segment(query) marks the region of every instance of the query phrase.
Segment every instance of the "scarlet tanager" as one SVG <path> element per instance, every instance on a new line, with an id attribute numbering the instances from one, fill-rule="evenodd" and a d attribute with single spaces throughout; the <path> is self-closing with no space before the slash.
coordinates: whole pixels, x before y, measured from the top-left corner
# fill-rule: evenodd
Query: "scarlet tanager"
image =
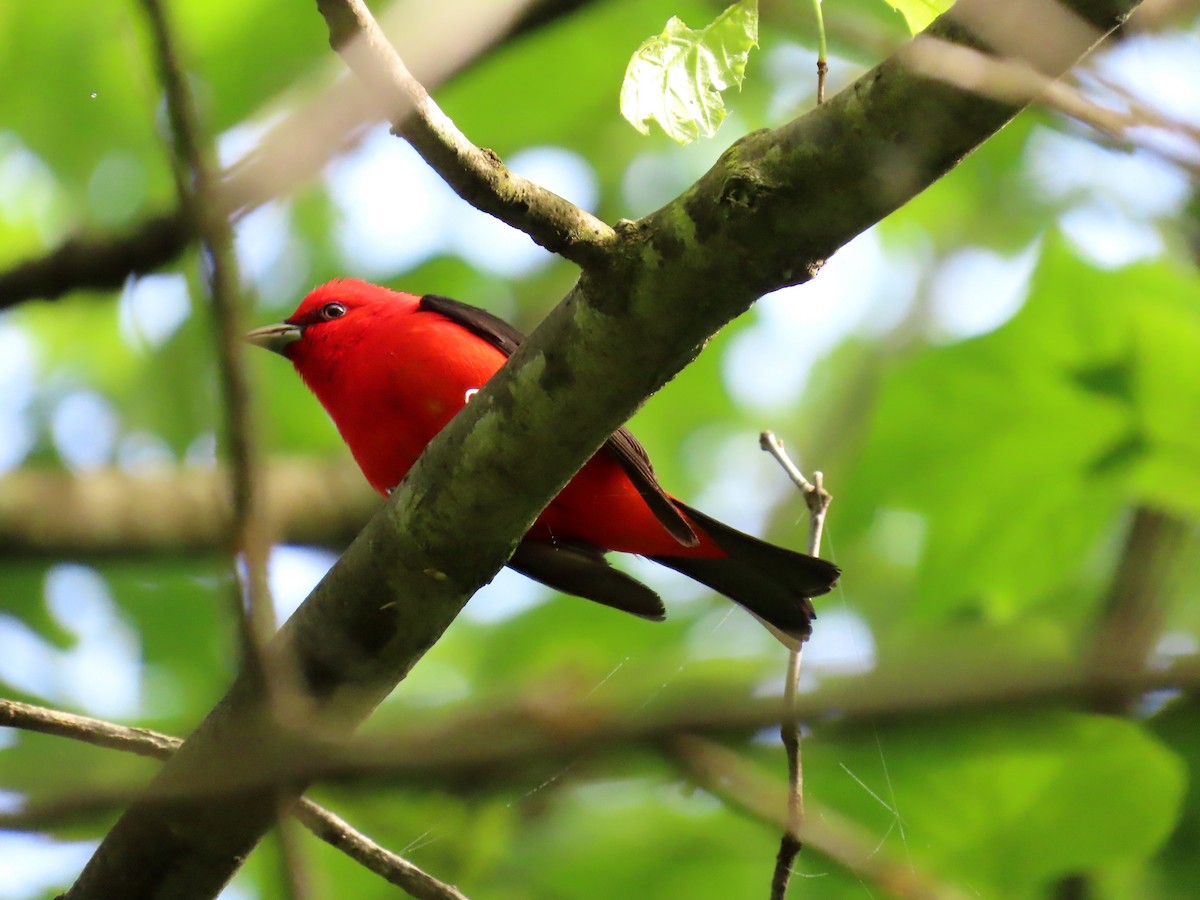
<path id="1" fill-rule="evenodd" d="M 285 356 L 329 413 L 371 486 L 385 496 L 405 475 L 428 443 L 503 364 L 524 338 L 520 332 L 486 311 L 437 295 L 417 296 L 346 278 L 315 288 L 285 322 L 248 332 L 246 340 Z M 656 592 L 605 562 L 606 551 L 637 553 L 681 572 L 723 594 L 787 635 L 803 641 L 810 633 L 814 612 L 809 598 L 829 592 L 840 571 L 829 562 L 781 548 L 735 530 L 670 497 L 658 483 L 645 450 L 623 427 L 590 459 L 538 518 L 507 565 L 549 586 L 653 620 L 664 619 L 664 607 Z"/>

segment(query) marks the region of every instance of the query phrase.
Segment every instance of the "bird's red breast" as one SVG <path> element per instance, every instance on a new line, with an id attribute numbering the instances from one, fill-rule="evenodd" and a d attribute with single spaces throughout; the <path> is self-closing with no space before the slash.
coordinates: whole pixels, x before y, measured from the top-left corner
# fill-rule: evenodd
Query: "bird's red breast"
<path id="1" fill-rule="evenodd" d="M 506 354 L 466 328 L 439 313 L 423 308 L 419 297 L 355 280 L 339 280 L 314 289 L 287 322 L 305 327 L 302 338 L 287 348 L 287 356 L 330 415 L 372 487 L 385 494 L 405 476 L 424 447 L 505 362 Z M 651 555 L 720 556 L 725 554 L 697 527 L 700 544 L 686 549 L 660 523 L 616 459 L 604 449 L 595 455 L 550 504 L 527 535 L 534 540 L 579 540 L 604 549 Z M 329 319 L 333 304 L 345 311 Z"/>

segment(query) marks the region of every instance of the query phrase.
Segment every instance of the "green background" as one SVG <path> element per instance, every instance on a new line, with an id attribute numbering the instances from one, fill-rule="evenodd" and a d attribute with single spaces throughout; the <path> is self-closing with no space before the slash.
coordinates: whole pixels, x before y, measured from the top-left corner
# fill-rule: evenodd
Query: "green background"
<path id="1" fill-rule="evenodd" d="M 1107 145 L 1081 127 L 1037 110 L 1025 114 L 939 183 L 846 250 L 811 284 L 769 299 L 724 332 L 632 421 L 672 493 L 792 547 L 804 544 L 804 502 L 756 445 L 759 430 L 774 429 L 805 468 L 821 468 L 834 498 L 824 551 L 846 571 L 838 591 L 822 599 L 805 682 L 861 697 L 906 677 L 955 686 L 1085 659 L 1135 510 L 1158 510 L 1184 522 L 1186 537 L 1156 598 L 1163 638 L 1145 647 L 1151 665 L 1196 650 L 1200 489 L 1200 292 L 1192 246 L 1196 206 L 1182 174 L 1146 152 Z M 976 897 L 1068 896 L 1065 879 L 1082 878 L 1095 897 L 1193 897 L 1200 886 L 1200 798 L 1192 786 L 1200 761 L 1200 720 L 1194 698 L 1151 695 L 1126 716 L 1102 715 L 1070 701 L 808 723 L 805 750 L 807 797 L 855 820 L 887 856 Z M 316 788 L 313 795 L 379 841 L 477 898 L 764 897 L 779 831 L 692 785 L 669 758 L 644 750 L 464 784 L 422 779 Z M 173 203 L 162 108 L 140 10 L 128 3 L 96 5 L 22 4 L 0 6 L 0 268 L 41 252 L 77 230 L 125 227 Z M 710 3 L 604 2 L 506 46 L 436 93 L 439 102 L 473 140 L 507 157 L 531 147 L 563 147 L 590 166 L 603 219 L 643 215 L 687 185 L 740 133 L 791 119 L 812 105 L 812 31 L 798 7 L 764 4 L 760 44 L 717 138 L 687 148 L 636 133 L 617 113 L 618 88 L 629 54 L 673 14 L 698 27 L 719 9 Z M 229 564 L 216 557 L 35 560 L 2 555 L 0 569 L 0 693 L 185 735 L 223 691 L 236 667 L 235 629 L 228 615 Z M 661 581 L 671 618 L 655 626 L 574 600 L 511 587 L 532 606 L 497 595 L 456 623 L 379 712 L 369 731 L 403 730 L 412 719 L 542 696 L 652 712 L 719 686 L 736 696 L 779 690 L 786 655 L 738 610 L 679 581 Z M 62 469 L 70 397 L 100 398 L 113 436 L 83 430 L 81 478 L 92 465 L 197 459 L 220 421 L 211 335 L 194 252 L 169 268 L 186 276 L 190 301 L 169 337 L 139 336 L 130 290 L 23 305 L 0 316 L 1 346 L 22 348 L 6 369 L 7 466 Z M 256 323 L 281 318 L 311 285 L 354 274 L 489 306 L 530 329 L 573 282 L 574 267 L 554 261 L 505 279 L 444 248 L 405 268 L 354 271 L 336 237 L 345 213 L 324 179 L 273 207 L 275 250 L 247 278 Z M 221 133 L 270 112 L 293 83 L 301 93 L 339 71 L 314 8 L 275 0 L 191 0 L 172 4 L 204 116 Z M 0 784 L 10 805 L 144 778 L 152 764 L 56 738 L 1 734 Z M 272 456 L 346 457 L 334 430 L 284 362 L 253 354 L 261 438 Z M 831 8 L 832 90 L 878 60 L 877 42 L 904 36 L 900 16 L 863 0 Z M 306 834 L 301 840 L 317 897 L 395 897 L 396 890 Z M 0 897 L 54 896 L 112 819 L 98 816 L 49 834 L 73 852 L 44 886 L 0 876 Z M 800 856 L 795 897 L 883 896 L 884 891 L 809 849 Z M 1186 19 L 1115 54 L 1171 53 L 1184 72 L 1197 70 L 1197 24 Z M 282 897 L 276 843 L 267 841 L 237 878 L 230 897 Z M 782 749 L 769 733 L 722 738 L 777 783 L 784 781 Z M 31 845 L 0 835 L 0 874 L 17 872 Z M 1160 67 L 1142 71 L 1139 90 L 1179 94 Z M 130 673 L 121 704 L 103 686 L 124 670 Z M 443 200 L 440 215 L 469 217 Z"/>

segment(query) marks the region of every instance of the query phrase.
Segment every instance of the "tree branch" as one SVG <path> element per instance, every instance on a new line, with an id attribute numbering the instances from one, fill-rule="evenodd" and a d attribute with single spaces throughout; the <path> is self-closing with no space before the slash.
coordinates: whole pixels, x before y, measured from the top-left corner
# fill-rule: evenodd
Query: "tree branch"
<path id="1" fill-rule="evenodd" d="M 341 851 L 368 869 L 420 900 L 467 900 L 457 889 L 438 880 L 398 855 L 377 844 L 333 813 L 312 801 L 302 798 L 294 810 L 295 817 L 315 836 Z M 168 759 L 183 742 L 178 738 L 148 729 L 128 727 L 88 717 L 0 698 L 0 727 L 9 727 L 79 741 L 97 746 L 161 760 Z"/>
<path id="2" fill-rule="evenodd" d="M 19 470 L 0 477 L 0 558 L 116 556 L 127 557 L 151 554 L 213 554 L 227 547 L 226 535 L 231 514 L 226 472 L 221 468 L 181 468 L 135 473 L 111 467 L 80 476 L 55 471 Z M 381 504 L 353 463 L 328 463 L 297 459 L 273 461 L 260 470 L 260 489 L 269 530 L 284 542 L 344 549 Z"/>
<path id="3" fill-rule="evenodd" d="M 74 290 L 85 289 L 104 291 L 118 288 L 132 275 L 142 275 L 156 270 L 179 256 L 196 237 L 193 227 L 178 211 L 156 214 L 124 233 L 102 236 L 74 235 L 46 255 L 20 262 L 0 274 L 0 311 L 26 300 L 36 298 L 54 299 Z"/>
<path id="4" fill-rule="evenodd" d="M 346 854 L 357 862 L 419 900 L 467 900 L 455 886 L 443 883 L 407 860 L 376 843 L 330 811 L 302 797 L 294 816 L 317 837 Z"/>
<path id="5" fill-rule="evenodd" d="M 194 223 L 207 254 L 207 274 L 224 423 L 224 441 L 230 461 L 228 487 L 231 497 L 232 514 L 227 532 L 229 563 L 233 576 L 229 593 L 240 636 L 241 673 L 261 681 L 269 699 L 269 714 L 281 715 L 285 698 L 291 695 L 288 660 L 278 655 L 268 658 L 263 650 L 275 631 L 276 619 L 265 571 L 270 545 L 259 492 L 259 460 L 254 435 L 251 392 L 239 341 L 245 330 L 239 294 L 239 280 L 230 221 L 219 196 L 215 146 L 203 127 L 186 80 L 173 29 L 160 0 L 143 0 L 173 138 L 171 146 L 177 198 L 187 220 Z M 275 820 L 283 872 L 284 896 L 291 900 L 307 900 L 311 893 L 304 863 L 286 818 L 288 794 L 282 792 L 276 805 Z"/>
<path id="6" fill-rule="evenodd" d="M 588 703 L 562 693 L 556 680 L 544 691 L 531 691 L 509 704 L 468 708 L 423 724 L 409 723 L 404 733 L 373 736 L 337 743 L 315 737 L 293 741 L 257 758 L 242 757 L 240 764 L 207 779 L 160 790 L 152 799 L 157 804 L 213 798 L 267 786 L 314 780 L 474 792 L 487 788 L 536 785 L 566 766 L 636 750 L 660 751 L 683 735 L 746 741 L 787 714 L 788 705 L 783 697 L 754 697 L 752 685 L 715 687 L 703 684 L 669 702 L 633 709 Z M 1189 660 L 1166 668 L 1097 675 L 1084 667 L 1033 667 L 1020 673 L 988 669 L 963 674 L 948 684 L 941 670 L 897 677 L 891 672 L 825 684 L 813 694 L 803 695 L 795 706 L 801 717 L 820 724 L 822 732 L 847 736 L 894 725 L 1006 711 L 1027 714 L 1043 708 L 1091 709 L 1097 687 L 1132 694 L 1168 690 L 1195 696 L 1200 690 L 1200 666 Z M 73 822 L 81 817 L 108 813 L 141 794 L 141 786 L 124 784 L 76 792 L 0 818 L 0 828 L 40 828 Z M 463 734 L 490 734 L 488 742 L 463 741 Z"/>
<path id="7" fill-rule="evenodd" d="M 7 727 L 80 741 L 97 746 L 160 760 L 168 758 L 181 743 L 181 739 L 148 729 L 131 727 L 0 697 L 0 727 Z"/>
<path id="8" fill-rule="evenodd" d="M 1164 592 L 1188 530 L 1188 524 L 1176 516 L 1140 505 L 1134 510 L 1122 551 L 1105 599 L 1101 618 L 1089 654 L 1089 664 L 1098 682 L 1094 700 L 1096 709 L 1111 714 L 1128 715 L 1130 705 L 1138 693 L 1104 685 L 1104 674 L 1114 671 L 1137 671 L 1144 668 L 1162 628 L 1164 613 Z"/>
<path id="9" fill-rule="evenodd" d="M 528 234 L 536 243 L 584 267 L 604 264 L 617 237 L 609 225 L 554 193 L 508 170 L 494 152 L 476 147 L 439 108 L 421 84 L 412 75 L 362 0 L 318 0 L 317 5 L 329 28 L 331 45 L 366 87 L 380 111 L 394 123 L 393 132 L 404 137 L 457 194 L 473 206 Z"/>
<path id="10" fill-rule="evenodd" d="M 294 109 L 269 131 L 256 147 L 224 173 L 221 184 L 221 208 L 236 220 L 271 199 L 287 194 L 317 174 L 330 159 L 352 148 L 375 117 L 359 86 L 345 78 Z M 199 238 L 194 226 L 179 209 L 157 214 L 124 233 L 109 235 L 77 234 L 43 256 L 24 261 L 0 273 L 0 311 L 30 299 L 54 300 L 75 290 L 109 291 L 120 287 L 128 277 L 155 271 L 174 260 Z M 472 68 L 497 48 L 518 37 L 550 25 L 588 5 L 596 0 L 491 0 L 487 13 L 502 23 L 496 30 L 486 31 L 444 27 L 433 29 L 434 38 L 424 33 L 412 49 L 423 82 L 435 87 Z M 450 20 L 455 10 L 442 3 L 437 9 Z M 275 97 L 264 108 L 278 108 L 283 100 Z"/>
<path id="11" fill-rule="evenodd" d="M 1125 97 L 1125 109 L 1108 108 L 1092 101 L 1076 87 L 1044 74 L 1022 59 L 1000 58 L 934 38 L 918 37 L 905 50 L 905 60 L 917 71 L 930 78 L 936 78 L 1002 102 L 1038 103 L 1089 126 L 1125 147 L 1139 146 L 1170 163 L 1193 174 L 1200 174 L 1200 166 L 1193 157 L 1200 146 L 1200 129 L 1157 112 L 1133 97 Z M 1184 149 L 1172 149 L 1146 137 L 1147 128 L 1168 132 L 1179 144 L 1191 144 L 1192 156 Z"/>
<path id="12" fill-rule="evenodd" d="M 335 737 L 359 724 L 440 636 L 475 590 L 492 578 L 544 506 L 640 403 L 691 360 L 709 337 L 766 291 L 809 279 L 832 252 L 941 176 L 1015 114 L 1017 110 L 915 75 L 893 58 L 874 69 L 818 109 L 778 129 L 752 133 L 739 141 L 684 195 L 642 221 L 621 226 L 612 265 L 601 272 L 587 269 L 567 298 L 429 446 L 397 490 L 283 629 L 271 650 L 295 657 L 317 713 L 316 731 Z M 156 778 L 148 797 L 132 806 L 108 833 L 68 897 L 207 898 L 218 892 L 269 826 L 275 809 L 271 790 L 161 805 L 154 795 L 183 789 L 246 765 L 259 746 L 278 748 L 283 737 L 266 721 L 262 692 L 242 677 Z M 1076 0 L 1074 8 L 1109 31 L 1132 6 Z M 970 41 L 962 30 L 943 19 L 933 25 L 934 36 Z"/>
<path id="13" fill-rule="evenodd" d="M 663 709 L 605 713 L 563 700 L 558 706 L 544 702 L 507 709 L 478 711 L 440 723 L 432 730 L 395 740 L 379 739 L 347 751 L 361 777 L 396 777 L 415 785 L 479 786 L 481 779 L 538 778 L 542 767 L 553 770 L 582 754 L 636 746 L 667 746 L 700 785 L 766 821 L 783 823 L 782 790 L 759 775 L 733 753 L 694 736 L 698 733 L 729 736 L 731 732 L 751 733 L 776 719 L 785 707 L 781 699 L 716 697 L 707 692 Z M 1022 680 L 993 684 L 968 678 L 950 683 L 933 675 L 921 682 L 876 678 L 873 687 L 860 680 L 829 688 L 803 700 L 804 714 L 822 720 L 844 710 L 848 722 L 864 727 L 879 723 L 881 710 L 895 701 L 902 707 L 883 712 L 887 721 L 915 715 L 958 715 L 999 706 L 1027 711 L 1039 705 L 1067 700 L 1088 704 L 1091 682 L 1086 670 L 1067 672 L 1033 674 Z M 873 852 L 878 841 L 867 841 L 855 824 L 829 808 L 810 809 L 801 835 L 809 846 L 861 876 L 906 896 L 938 896 L 921 890 L 921 884 L 933 886 L 925 877 Z M 180 744 L 178 738 L 12 701 L 0 700 L 0 724 L 160 759 L 166 758 Z M 414 867 L 353 831 L 340 831 L 341 819 L 304 800 L 296 815 L 311 831 L 415 896 L 460 897 L 456 892 L 426 895 L 405 879 Z M 1171 672 L 1126 673 L 1111 685 L 1133 692 L 1182 685 L 1194 692 L 1200 685 L 1195 667 L 1182 666 Z M 501 735 L 505 741 L 473 746 L 483 756 L 464 768 L 462 733 L 485 733 Z M 526 752 L 515 753 L 504 744 L 515 734 L 518 745 L 531 738 Z"/>

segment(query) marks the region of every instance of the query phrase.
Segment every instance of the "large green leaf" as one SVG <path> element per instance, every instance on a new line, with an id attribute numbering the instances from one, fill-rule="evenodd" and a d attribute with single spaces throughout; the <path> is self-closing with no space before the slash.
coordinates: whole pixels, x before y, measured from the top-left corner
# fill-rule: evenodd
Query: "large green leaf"
<path id="1" fill-rule="evenodd" d="M 1162 714 L 1151 720 L 1151 726 L 1160 739 L 1180 755 L 1188 767 L 1189 783 L 1184 795 L 1183 811 L 1176 829 L 1170 840 L 1163 848 L 1158 860 L 1163 882 L 1160 896 L 1184 898 L 1192 896 L 1196 885 L 1200 883 L 1200 858 L 1195 851 L 1200 839 L 1200 706 L 1194 698 L 1181 698 Z"/>
<path id="2" fill-rule="evenodd" d="M 912 34 L 917 34 L 924 30 L 933 20 L 953 6 L 955 0 L 883 0 L 890 6 L 902 14 L 908 27 Z"/>
<path id="3" fill-rule="evenodd" d="M 638 131 L 649 135 L 649 122 L 656 121 L 673 140 L 682 144 L 713 135 L 727 114 L 721 93 L 730 87 L 742 85 L 749 52 L 758 43 L 758 19 L 757 0 L 743 0 L 729 7 L 703 29 L 691 29 L 677 17 L 672 17 L 661 34 L 646 40 L 637 50 L 630 61 L 621 90 L 621 113 Z"/>
<path id="4" fill-rule="evenodd" d="M 1091 572 L 1105 573 L 1111 564 L 1087 555 L 1118 525 L 1117 513 L 1130 502 L 1148 502 L 1194 515 L 1198 494 L 1193 462 L 1199 452 L 1193 423 L 1200 420 L 1200 382 L 1186 371 L 1200 351 L 1200 313 L 1194 300 L 1194 280 L 1164 263 L 1142 264 L 1115 273 L 1099 270 L 1079 259 L 1062 240 L 1048 237 L 1023 310 L 993 334 L 919 354 L 886 380 L 865 454 L 848 488 L 852 513 L 860 500 L 917 514 L 927 528 L 917 575 L 918 609 L 934 616 L 967 609 L 994 619 L 1006 619 L 1054 596 L 1077 604 L 1100 588 Z M 1090 589 L 1055 595 L 1084 578 Z"/>
<path id="5" fill-rule="evenodd" d="M 1060 876 L 1134 860 L 1145 860 L 1162 845 L 1178 817 L 1187 775 L 1182 760 L 1134 722 L 1078 713 L 1044 712 L 921 721 L 843 740 L 820 735 L 805 746 L 806 789 L 815 797 L 848 811 L 882 839 L 895 854 L 907 855 L 932 871 L 988 897 L 1037 896 Z"/>

